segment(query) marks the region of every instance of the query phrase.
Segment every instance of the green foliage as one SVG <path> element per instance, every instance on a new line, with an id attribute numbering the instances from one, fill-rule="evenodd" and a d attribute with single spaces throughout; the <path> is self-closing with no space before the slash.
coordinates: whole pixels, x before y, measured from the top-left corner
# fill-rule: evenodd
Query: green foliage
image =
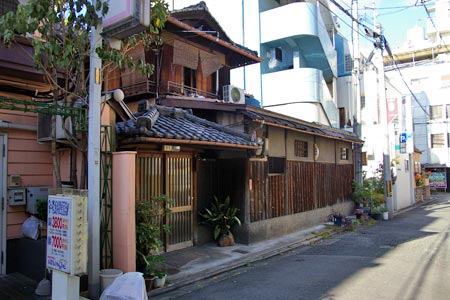
<path id="1" fill-rule="evenodd" d="M 144 262 L 146 267 L 145 268 L 144 276 L 155 276 L 159 278 L 163 277 L 167 274 L 165 261 L 166 263 L 166 258 L 163 256 L 159 254 L 147 255 L 142 255 L 142 253 L 140 253 Z"/>
<path id="2" fill-rule="evenodd" d="M 356 187 L 352 197 L 356 205 L 361 204 L 367 207 L 373 208 L 379 206 L 385 202 L 384 189 L 384 179 L 383 166 L 384 165 L 380 164 L 376 171 L 376 175 L 370 178 L 366 178 L 364 176 L 362 185 L 360 186 L 355 182 L 352 183 L 352 186 Z"/>
<path id="3" fill-rule="evenodd" d="M 46 199 L 37 199 L 36 202 L 36 207 L 37 213 L 36 217 L 41 220 L 42 220 L 45 222 L 47 222 L 48 216 L 48 210 L 47 208 L 48 204 L 48 200 Z"/>
<path id="4" fill-rule="evenodd" d="M 19 4 L 16 11 L 11 11 L 0 17 L 0 38 L 5 46 L 11 45 L 17 37 L 30 38 L 34 51 L 33 58 L 36 69 L 41 70 L 52 87 L 50 92 L 40 96 L 66 106 L 74 106 L 77 101 L 87 98 L 88 94 L 89 71 L 87 67 L 91 51 L 90 38 L 91 30 L 108 11 L 108 0 L 97 0 L 94 7 L 91 0 L 29 0 L 24 4 Z M 126 54 L 128 50 L 136 46 L 137 41 L 141 41 L 148 49 L 162 46 L 160 34 L 168 15 L 168 6 L 164 0 L 151 0 L 151 24 L 146 31 L 122 41 L 123 46 L 120 51 L 109 48 L 104 41 L 100 47 L 96 48 L 97 53 L 102 60 L 104 69 L 114 64 L 121 69 L 128 67 L 149 76 L 154 72 L 154 66 L 141 60 L 135 60 Z M 69 142 L 73 148 L 87 153 L 87 134 L 74 135 L 70 132 L 77 134 L 74 130 L 64 130 Z M 52 155 L 56 185 L 61 187 L 61 179 L 56 156 Z M 56 153 L 56 142 L 54 137 L 52 143 L 52 153 Z M 73 129 L 77 128 L 76 118 L 71 117 Z M 82 166 L 87 164 L 86 155 L 82 155 Z M 78 187 L 84 188 L 86 183 L 85 176 L 82 181 Z M 76 174 L 76 169 L 70 175 Z M 71 165 L 76 166 L 76 161 Z M 75 182 L 76 178 L 70 178 Z M 51 122 L 54 127 L 55 122 Z"/>
<path id="5" fill-rule="evenodd" d="M 228 195 L 224 201 L 219 201 L 215 195 L 210 209 L 206 208 L 204 213 L 200 213 L 200 215 L 204 220 L 200 223 L 209 225 L 213 227 L 214 239 L 218 239 L 221 234 L 226 234 L 230 232 L 232 225 L 236 224 L 241 225 L 241 221 L 237 216 L 239 209 L 231 206 L 230 199 Z"/>
<path id="6" fill-rule="evenodd" d="M 388 211 L 388 210 L 385 206 L 381 205 L 379 206 L 377 206 L 371 209 L 371 213 L 374 214 L 381 214 Z"/>
<path id="7" fill-rule="evenodd" d="M 163 245 L 162 238 L 164 234 L 170 234 L 170 229 L 169 225 L 165 224 L 171 213 L 170 207 L 173 203 L 173 200 L 165 194 L 157 197 L 153 197 L 149 200 L 141 200 L 136 202 L 135 207 L 136 231 L 136 249 L 138 256 L 137 260 L 145 264 L 145 271 L 146 275 L 153 275 L 161 277 L 165 272 L 165 257 L 159 254 L 159 250 Z"/>
<path id="8" fill-rule="evenodd" d="M 141 255 L 146 256 L 152 253 L 158 253 L 163 244 L 161 239 L 162 235 L 170 233 L 170 227 L 163 221 L 170 216 L 171 211 L 169 207 L 173 202 L 171 198 L 164 195 L 156 197 L 153 197 L 149 200 L 141 200 L 136 202 L 135 207 L 136 231 L 136 249 Z"/>

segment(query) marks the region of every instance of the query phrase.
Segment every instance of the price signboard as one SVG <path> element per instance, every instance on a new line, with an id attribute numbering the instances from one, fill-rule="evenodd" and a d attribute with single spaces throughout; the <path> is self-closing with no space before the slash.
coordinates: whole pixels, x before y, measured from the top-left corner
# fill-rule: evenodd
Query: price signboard
<path id="1" fill-rule="evenodd" d="M 65 196 L 48 196 L 48 213 L 47 236 L 47 267 L 56 270 L 73 275 L 86 272 L 87 228 L 86 197 L 74 196 L 69 197 Z"/>

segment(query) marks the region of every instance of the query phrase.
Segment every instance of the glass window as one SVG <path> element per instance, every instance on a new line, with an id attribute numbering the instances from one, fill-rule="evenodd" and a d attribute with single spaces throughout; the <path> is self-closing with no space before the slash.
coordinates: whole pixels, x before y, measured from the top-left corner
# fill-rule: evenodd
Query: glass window
<path id="1" fill-rule="evenodd" d="M 449 119 L 450 119 L 450 104 L 447 104 L 446 107 L 446 118 Z"/>
<path id="2" fill-rule="evenodd" d="M 342 147 L 340 149 L 340 159 L 342 160 L 346 160 L 350 159 L 348 157 L 348 148 Z"/>
<path id="3" fill-rule="evenodd" d="M 431 134 L 431 148 L 443 148 L 444 146 L 444 134 L 440 133 L 442 134 Z"/>
<path id="4" fill-rule="evenodd" d="M 285 172 L 285 158 L 281 157 L 270 157 L 268 158 L 269 168 L 269 174 L 284 174 Z"/>
<path id="5" fill-rule="evenodd" d="M 442 105 L 433 105 L 435 106 L 430 106 L 430 117 L 433 121 L 435 119 L 439 119 L 443 118 L 443 110 Z"/>
<path id="6" fill-rule="evenodd" d="M 346 72 L 351 72 L 353 68 L 353 60 L 351 55 L 345 55 L 344 60 L 345 73 Z"/>

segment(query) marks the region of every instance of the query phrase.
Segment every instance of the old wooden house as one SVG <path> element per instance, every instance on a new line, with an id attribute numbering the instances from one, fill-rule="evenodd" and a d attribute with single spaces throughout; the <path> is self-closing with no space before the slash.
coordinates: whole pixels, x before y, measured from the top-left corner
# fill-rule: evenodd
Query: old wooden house
<path id="1" fill-rule="evenodd" d="M 167 252 L 204 243 L 213 239 L 209 229 L 199 225 L 199 213 L 209 206 L 215 194 L 220 198 L 228 196 L 240 210 L 239 215 L 243 225 L 235 229 L 237 242 L 253 243 L 297 231 L 323 222 L 332 209 L 347 213 L 351 210 L 351 183 L 354 178 L 354 166 L 353 147 L 361 142 L 353 133 L 307 122 L 275 113 L 261 108 L 245 95 L 243 90 L 229 85 L 230 69 L 262 61 L 255 52 L 233 43 L 226 35 L 205 7 L 201 5 L 171 13 L 163 34 L 164 45 L 155 51 L 134 50 L 148 61 L 156 62 L 156 73 L 148 79 L 122 72 L 120 86 L 126 93 L 125 103 L 140 117 L 148 120 L 119 122 L 116 126 L 118 152 L 131 153 L 135 177 L 134 184 L 136 201 L 163 193 L 172 197 L 175 202 L 170 220 L 172 231 L 165 243 Z M 201 126 L 192 120 L 210 121 Z M 211 134 L 202 126 L 211 126 L 214 130 Z M 229 135 L 224 138 L 222 131 Z"/>

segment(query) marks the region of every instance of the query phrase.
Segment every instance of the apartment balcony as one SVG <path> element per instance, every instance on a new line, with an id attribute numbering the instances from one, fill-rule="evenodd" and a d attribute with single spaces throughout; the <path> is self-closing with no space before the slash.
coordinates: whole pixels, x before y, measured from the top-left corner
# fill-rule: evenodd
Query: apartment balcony
<path id="1" fill-rule="evenodd" d="M 313 122 L 317 122 L 335 127 L 339 127 L 339 114 L 335 103 L 329 91 L 321 70 L 308 68 L 297 68 L 273 73 L 263 74 L 262 79 L 262 91 L 264 108 L 308 121 Z"/>
<path id="2" fill-rule="evenodd" d="M 316 4 L 304 2 L 296 2 L 265 11 L 260 14 L 261 26 L 261 40 L 262 48 L 278 47 L 300 52 L 300 67 L 316 68 L 322 70 L 324 78 L 328 81 L 330 79 L 337 76 L 337 55 L 331 40 Z"/>

